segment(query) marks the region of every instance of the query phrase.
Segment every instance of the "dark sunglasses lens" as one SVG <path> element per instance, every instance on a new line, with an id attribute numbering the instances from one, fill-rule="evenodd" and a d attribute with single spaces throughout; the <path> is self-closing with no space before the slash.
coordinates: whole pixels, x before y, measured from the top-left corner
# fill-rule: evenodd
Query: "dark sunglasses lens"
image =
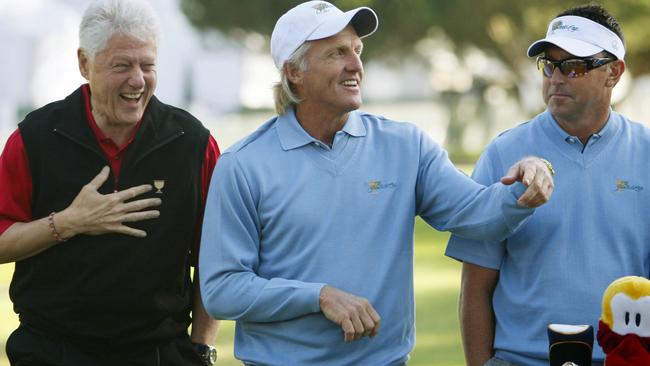
<path id="1" fill-rule="evenodd" d="M 543 64 L 542 69 L 544 76 L 548 77 L 548 78 L 552 77 L 555 67 L 555 65 L 547 61 L 546 60 Z"/>
<path id="2" fill-rule="evenodd" d="M 570 78 L 574 78 L 582 76 L 586 74 L 588 70 L 587 67 L 587 62 L 582 60 L 565 60 L 560 65 L 560 69 L 563 74 Z"/>
<path id="3" fill-rule="evenodd" d="M 588 66 L 586 61 L 582 60 L 565 60 L 560 62 L 543 59 L 540 58 L 537 65 L 538 69 L 542 71 L 545 77 L 551 78 L 556 67 L 559 67 L 561 72 L 565 75 L 570 78 L 575 78 L 580 77 L 586 74 L 588 70 Z"/>
<path id="4" fill-rule="evenodd" d="M 542 72 L 544 76 L 549 77 L 551 77 L 552 74 L 554 69 L 554 65 L 547 60 L 542 58 L 538 58 L 537 61 L 537 68 Z"/>

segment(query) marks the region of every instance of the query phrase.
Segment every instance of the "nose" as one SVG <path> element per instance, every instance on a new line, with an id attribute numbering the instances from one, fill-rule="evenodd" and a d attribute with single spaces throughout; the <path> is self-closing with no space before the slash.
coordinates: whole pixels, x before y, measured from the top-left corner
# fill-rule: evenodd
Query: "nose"
<path id="1" fill-rule="evenodd" d="M 347 71 L 352 72 L 363 72 L 363 64 L 361 58 L 361 56 L 355 52 L 352 52 L 348 58 L 348 63 L 347 61 L 346 67 Z"/>
<path id="2" fill-rule="evenodd" d="M 560 84 L 565 82 L 567 77 L 560 71 L 559 67 L 555 67 L 550 78 L 549 78 L 551 83 L 554 84 Z"/>
<path id="3" fill-rule="evenodd" d="M 139 67 L 133 67 L 130 73 L 128 81 L 129 86 L 130 86 L 135 89 L 142 89 L 145 85 L 144 73 L 142 69 Z"/>

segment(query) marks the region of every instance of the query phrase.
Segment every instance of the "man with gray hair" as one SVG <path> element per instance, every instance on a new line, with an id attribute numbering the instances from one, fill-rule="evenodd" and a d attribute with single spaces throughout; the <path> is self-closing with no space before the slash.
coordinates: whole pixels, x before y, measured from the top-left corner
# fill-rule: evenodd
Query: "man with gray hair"
<path id="1" fill-rule="evenodd" d="M 159 35 L 158 20 L 147 3 L 129 0 L 101 0 L 91 4 L 83 14 L 79 35 L 78 63 L 81 75 L 89 81 L 64 99 L 47 105 L 28 114 L 8 140 L 0 161 L 0 257 L 2 263 L 15 262 L 15 270 L 9 293 L 22 323 L 7 340 L 7 354 L 12 365 L 209 365 L 217 355 L 210 345 L 215 339 L 217 323 L 209 317 L 203 308 L 198 289 L 198 267 L 194 273 L 194 286 L 190 278 L 190 265 L 196 261 L 202 211 L 211 172 L 219 155 L 217 144 L 200 122 L 185 111 L 162 103 L 155 97 L 157 48 Z M 186 332 L 192 323 L 191 339 Z"/>
<path id="2" fill-rule="evenodd" d="M 357 111 L 361 104 L 360 88 L 363 78 L 361 38 L 373 33 L 379 23 L 373 10 L 364 7 L 345 12 L 324 1 L 310 1 L 292 8 L 278 20 L 271 38 L 271 52 L 282 79 L 275 92 L 278 115 L 224 153 L 215 171 L 205 212 L 200 258 L 202 293 L 207 311 L 216 318 L 236 320 L 235 356 L 248 365 L 403 365 L 414 345 L 413 250 L 414 216 L 419 215 L 433 227 L 473 238 L 502 238 L 512 232 L 549 198 L 553 184 L 548 162 L 528 157 L 513 165 L 503 182 L 486 187 L 476 183 L 453 166 L 444 151 L 416 126 Z"/>

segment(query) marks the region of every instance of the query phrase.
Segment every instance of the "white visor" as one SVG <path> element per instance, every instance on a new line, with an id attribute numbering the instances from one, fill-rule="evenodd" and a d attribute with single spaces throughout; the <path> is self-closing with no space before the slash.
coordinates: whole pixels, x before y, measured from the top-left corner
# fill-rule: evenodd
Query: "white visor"
<path id="1" fill-rule="evenodd" d="M 528 56 L 532 57 L 544 52 L 549 43 L 558 47 L 573 55 L 580 57 L 588 57 L 603 51 L 607 51 L 616 56 L 618 59 L 623 60 L 625 55 L 625 48 L 622 41 L 615 33 L 598 23 L 586 18 L 577 16 L 563 16 L 553 19 L 550 23 L 547 31 L 546 38 L 534 42 L 529 48 L 527 52 Z"/>

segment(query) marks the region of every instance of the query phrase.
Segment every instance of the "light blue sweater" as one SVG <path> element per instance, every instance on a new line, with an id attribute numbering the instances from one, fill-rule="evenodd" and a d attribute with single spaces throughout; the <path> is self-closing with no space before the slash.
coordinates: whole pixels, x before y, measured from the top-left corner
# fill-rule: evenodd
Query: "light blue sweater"
<path id="1" fill-rule="evenodd" d="M 619 277 L 630 275 L 649 277 L 650 271 L 650 130 L 612 111 L 604 128 L 589 139 L 585 148 L 576 136 L 570 136 L 558 126 L 550 113 L 545 112 L 530 121 L 504 133 L 490 144 L 475 167 L 474 177 L 479 183 L 488 184 L 499 179 L 512 163 L 524 155 L 535 155 L 551 160 L 556 172 L 554 193 L 550 202 L 539 208 L 527 223 L 515 234 L 502 242 L 480 242 L 452 236 L 446 252 L 449 256 L 485 267 L 500 270 L 500 278 L 492 297 L 496 321 L 495 349 L 497 356 L 520 365 L 548 366 L 547 326 L 551 323 L 578 324 L 592 324 L 596 331 L 601 312 L 602 295 L 609 283 Z M 604 356 L 601 348 L 594 342 L 594 365 L 601 365 Z"/>
<path id="2" fill-rule="evenodd" d="M 392 365 L 404 363 L 414 345 L 413 241 L 414 218 L 417 214 L 438 230 L 450 230 L 467 237 L 501 239 L 513 232 L 534 210 L 517 206 L 516 199 L 524 189 L 519 183 L 509 187 L 497 184 L 487 188 L 474 182 L 451 164 L 446 153 L 423 132 L 411 124 L 395 122 L 361 112 L 351 112 L 343 130 L 336 134 L 332 148 L 314 139 L 303 130 L 292 111 L 267 122 L 257 131 L 222 154 L 212 178 L 204 220 L 200 257 L 202 297 L 208 312 L 216 318 L 236 320 L 235 356 L 249 365 Z M 382 317 L 381 330 L 375 338 L 344 343 L 341 328 L 324 317 L 319 308 L 319 292 L 325 284 L 367 298 Z"/>

